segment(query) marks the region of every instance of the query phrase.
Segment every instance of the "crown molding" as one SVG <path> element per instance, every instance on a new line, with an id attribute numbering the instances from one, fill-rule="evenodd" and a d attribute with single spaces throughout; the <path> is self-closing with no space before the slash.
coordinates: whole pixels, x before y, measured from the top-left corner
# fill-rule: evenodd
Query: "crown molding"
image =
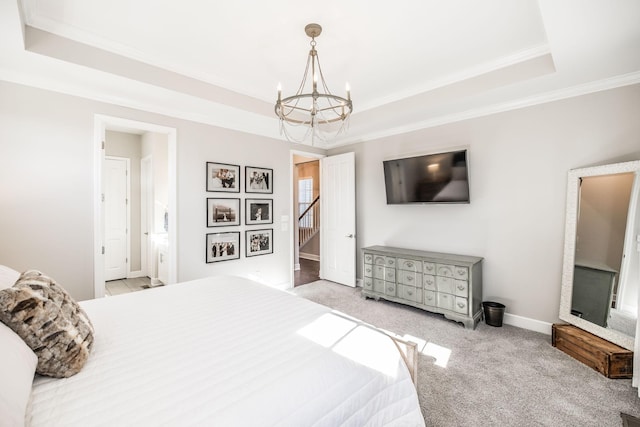
<path id="1" fill-rule="evenodd" d="M 328 149 L 346 145 L 375 140 L 382 138 L 406 133 L 485 116 L 557 101 L 621 87 L 640 83 L 640 71 L 625 74 L 557 90 L 555 90 L 510 101 L 494 104 L 457 113 L 435 117 L 426 120 L 392 128 L 381 131 L 368 133 L 361 136 L 344 139 L 326 147 Z"/>
<path id="2" fill-rule="evenodd" d="M 416 87 L 384 97 L 378 98 L 373 102 L 368 103 L 358 107 L 358 112 L 362 112 L 380 107 L 390 103 L 400 101 L 414 96 L 458 83 L 496 71 L 517 64 L 538 58 L 545 55 L 551 54 L 550 48 L 548 44 L 542 44 L 507 56 L 466 69 L 456 73 L 450 74 L 441 79 L 428 82 L 426 84 Z"/>

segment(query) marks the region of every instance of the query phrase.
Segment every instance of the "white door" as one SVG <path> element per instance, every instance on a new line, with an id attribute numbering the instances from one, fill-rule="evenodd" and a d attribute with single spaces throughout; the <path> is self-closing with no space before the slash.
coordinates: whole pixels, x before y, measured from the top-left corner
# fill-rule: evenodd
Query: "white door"
<path id="1" fill-rule="evenodd" d="M 105 251 L 105 281 L 127 278 L 127 230 L 128 226 L 127 201 L 127 191 L 128 159 L 110 157 L 106 157 L 104 172 L 104 189 L 105 237 L 104 241 Z"/>
<path id="2" fill-rule="evenodd" d="M 321 186 L 323 200 L 321 204 L 321 278 L 346 285 L 355 287 L 356 283 L 355 192 L 355 157 L 353 152 L 321 159 Z"/>

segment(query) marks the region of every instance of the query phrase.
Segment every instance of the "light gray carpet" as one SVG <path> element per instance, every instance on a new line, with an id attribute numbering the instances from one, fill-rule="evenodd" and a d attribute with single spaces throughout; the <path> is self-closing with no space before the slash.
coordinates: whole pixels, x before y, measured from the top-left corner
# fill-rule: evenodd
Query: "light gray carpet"
<path id="1" fill-rule="evenodd" d="M 622 426 L 621 412 L 640 418 L 640 399 L 630 380 L 613 380 L 605 377 L 552 346 L 550 336 L 507 325 L 494 327 L 481 323 L 476 330 L 466 330 L 460 324 L 446 320 L 441 316 L 398 304 L 361 298 L 360 288 L 351 288 L 322 280 L 294 288 L 294 293 L 401 336 L 410 335 L 452 351 L 445 368 L 435 365 L 433 356 L 419 355 L 418 392 L 421 406 L 427 426 L 592 426 L 596 427 Z"/>

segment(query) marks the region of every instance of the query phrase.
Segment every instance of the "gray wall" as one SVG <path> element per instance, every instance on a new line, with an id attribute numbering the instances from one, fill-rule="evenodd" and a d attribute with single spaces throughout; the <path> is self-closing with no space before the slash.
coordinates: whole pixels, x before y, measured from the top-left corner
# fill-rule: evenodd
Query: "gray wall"
<path id="1" fill-rule="evenodd" d="M 357 217 L 358 248 L 374 245 L 385 245 L 480 256 L 484 257 L 484 298 L 505 303 L 509 313 L 546 322 L 557 322 L 560 297 L 567 173 L 570 169 L 598 164 L 640 159 L 640 84 L 528 108 L 460 122 L 331 150 L 329 155 L 355 150 L 356 161 Z M 390 158 L 430 151 L 447 150 L 462 146 L 469 147 L 471 204 L 465 205 L 386 205 L 382 161 Z M 361 277 L 361 257 L 358 253 L 358 276 Z"/>
<path id="2" fill-rule="evenodd" d="M 567 171 L 573 168 L 640 158 L 640 84 L 534 107 L 456 123 L 332 150 L 331 154 L 355 150 L 359 247 L 382 244 L 485 256 L 484 297 L 504 302 L 509 313 L 548 322 L 556 322 L 559 304 Z M 93 245 L 94 113 L 169 126 L 177 128 L 178 222 L 178 281 L 218 274 L 258 275 L 271 284 L 289 282 L 289 232 L 280 229 L 280 215 L 290 215 L 290 144 L 265 138 L 8 83 L 0 81 L 0 262 L 19 270 L 37 268 L 59 280 L 79 300 L 93 297 Z M 205 199 L 215 194 L 205 192 L 205 161 L 274 168 L 274 255 L 244 259 L 244 226 L 234 228 L 242 232 L 242 260 L 210 264 L 204 262 L 205 234 L 214 231 L 205 227 Z M 470 153 L 471 205 L 389 206 L 385 203 L 382 162 L 385 158 L 468 145 Z"/>
<path id="3" fill-rule="evenodd" d="M 94 216 L 94 114 L 101 114 L 177 128 L 177 222 L 178 280 L 182 281 L 218 274 L 256 275 L 269 284 L 289 283 L 290 277 L 290 230 L 283 231 L 280 226 L 281 215 L 290 215 L 290 144 L 283 142 L 159 115 L 83 99 L 0 81 L 0 237 L 0 263 L 18 270 L 36 268 L 51 276 L 68 289 L 72 296 L 80 300 L 94 298 L 93 226 Z M 241 260 L 205 264 L 205 235 L 222 230 L 206 228 L 206 198 L 217 195 L 245 199 L 245 193 L 207 193 L 205 186 L 205 161 L 225 162 L 242 166 L 242 186 L 244 186 L 244 165 L 274 168 L 274 225 L 274 254 L 244 259 L 244 226 L 231 228 L 241 232 Z"/>

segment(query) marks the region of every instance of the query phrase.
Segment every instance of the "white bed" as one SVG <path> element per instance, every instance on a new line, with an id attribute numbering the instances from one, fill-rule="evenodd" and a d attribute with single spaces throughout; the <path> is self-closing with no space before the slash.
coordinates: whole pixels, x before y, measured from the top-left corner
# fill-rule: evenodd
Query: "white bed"
<path id="1" fill-rule="evenodd" d="M 145 426 L 149 425 L 284 426 L 423 426 L 424 422 L 411 376 L 394 342 L 386 335 L 359 322 L 333 312 L 328 308 L 290 294 L 238 277 L 215 277 L 80 303 L 95 327 L 93 351 L 81 372 L 69 378 L 57 379 L 36 375 L 27 409 L 26 424 L 30 426 Z"/>

